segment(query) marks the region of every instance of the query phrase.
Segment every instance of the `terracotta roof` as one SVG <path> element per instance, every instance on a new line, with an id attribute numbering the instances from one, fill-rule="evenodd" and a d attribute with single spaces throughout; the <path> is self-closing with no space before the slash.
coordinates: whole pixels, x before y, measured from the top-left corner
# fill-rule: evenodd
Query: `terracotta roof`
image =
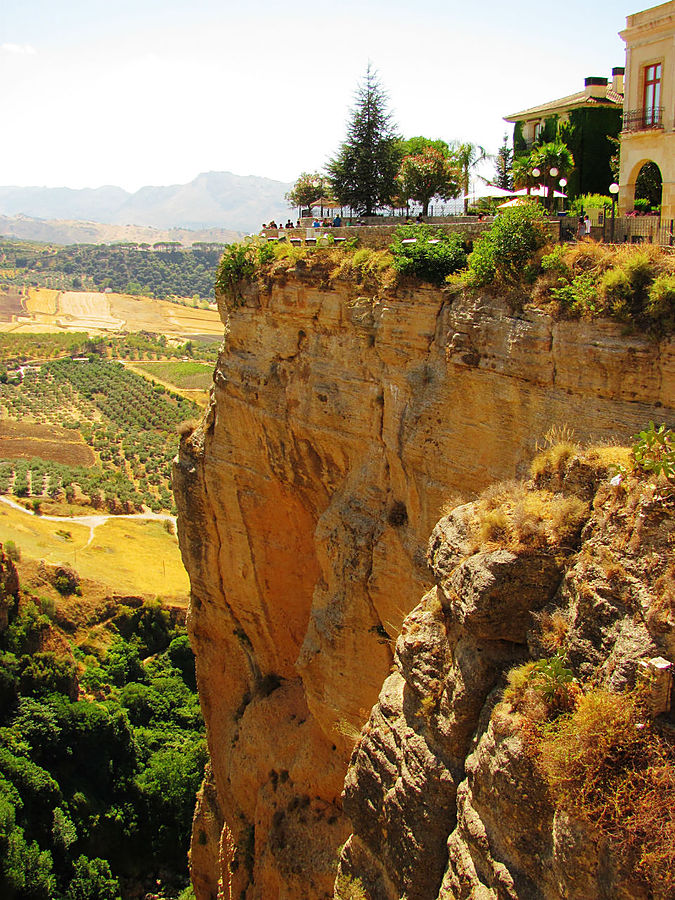
<path id="1" fill-rule="evenodd" d="M 599 106 L 614 106 L 619 107 L 623 105 L 623 94 L 619 93 L 608 87 L 606 97 L 592 97 L 587 89 L 559 99 L 512 114 L 504 117 L 505 120 L 511 122 L 530 119 L 535 117 L 576 108 Z"/>

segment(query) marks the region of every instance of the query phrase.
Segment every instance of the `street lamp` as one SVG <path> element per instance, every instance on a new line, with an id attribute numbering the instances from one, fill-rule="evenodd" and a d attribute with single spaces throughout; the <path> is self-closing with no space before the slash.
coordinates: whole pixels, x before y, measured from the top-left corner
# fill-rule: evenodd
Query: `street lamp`
<path id="1" fill-rule="evenodd" d="M 549 193 L 551 186 L 545 182 L 547 182 L 547 177 L 553 179 L 557 178 L 559 171 L 556 166 L 552 166 L 548 171 L 548 176 L 543 177 L 544 187 L 546 191 L 544 195 L 545 199 L 549 200 Z M 537 167 L 532 168 L 532 176 L 537 179 L 542 175 L 542 171 Z"/>
<path id="2" fill-rule="evenodd" d="M 609 187 L 610 194 L 612 195 L 612 215 L 611 238 L 611 242 L 614 243 L 615 229 L 615 209 L 616 205 L 617 195 L 619 191 L 619 185 L 616 183 L 612 183 Z"/>
<path id="3" fill-rule="evenodd" d="M 558 181 L 561 191 L 561 193 L 565 194 L 565 188 L 568 183 L 567 178 L 563 177 Z M 564 211 L 565 201 L 565 197 L 563 197 L 561 206 Z"/>

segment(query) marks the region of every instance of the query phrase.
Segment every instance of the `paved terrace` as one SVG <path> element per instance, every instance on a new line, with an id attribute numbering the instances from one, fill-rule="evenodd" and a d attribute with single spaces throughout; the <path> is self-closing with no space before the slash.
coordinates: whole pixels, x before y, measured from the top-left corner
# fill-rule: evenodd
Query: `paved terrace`
<path id="1" fill-rule="evenodd" d="M 271 242 L 278 241 L 286 241 L 298 245 L 313 245 L 334 242 L 339 244 L 349 239 L 358 238 L 359 246 L 380 249 L 388 247 L 397 228 L 406 223 L 399 217 L 379 217 L 367 219 L 358 219 L 359 224 L 345 224 L 339 227 L 312 227 L 312 218 L 301 219 L 301 227 L 261 230 L 260 236 Z M 428 224 L 446 233 L 457 233 L 469 239 L 474 240 L 491 227 L 494 217 L 486 217 L 482 220 L 475 216 L 453 216 L 427 218 L 424 224 Z M 552 230 L 552 236 L 557 240 L 559 236 L 560 222 L 553 217 L 548 223 Z"/>

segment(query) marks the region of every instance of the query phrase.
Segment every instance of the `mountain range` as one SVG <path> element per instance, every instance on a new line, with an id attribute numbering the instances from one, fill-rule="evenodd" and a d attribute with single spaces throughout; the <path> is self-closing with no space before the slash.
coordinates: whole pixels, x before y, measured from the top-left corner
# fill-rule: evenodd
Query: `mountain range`
<path id="1" fill-rule="evenodd" d="M 224 229 L 246 233 L 259 230 L 262 223 L 273 219 L 286 219 L 292 213 L 283 197 L 293 185 L 258 176 L 240 176 L 227 172 L 210 172 L 201 174 L 188 184 L 163 186 L 146 186 L 132 193 L 116 186 L 83 189 L 0 186 L 0 213 L 10 217 L 25 216 L 34 218 L 83 221 L 125 226 L 147 226 L 158 229 Z"/>

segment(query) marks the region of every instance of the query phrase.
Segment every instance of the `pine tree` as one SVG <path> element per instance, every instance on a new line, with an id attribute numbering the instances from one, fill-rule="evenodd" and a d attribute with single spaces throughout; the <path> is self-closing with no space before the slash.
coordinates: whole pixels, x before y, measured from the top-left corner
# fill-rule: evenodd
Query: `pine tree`
<path id="1" fill-rule="evenodd" d="M 388 203 L 396 191 L 395 180 L 400 160 L 399 139 L 388 108 L 386 96 L 369 64 L 364 80 L 358 87 L 346 138 L 338 153 L 329 163 L 327 168 L 334 195 L 340 202 L 361 214 L 372 215 L 378 207 Z"/>
<path id="2" fill-rule="evenodd" d="M 513 175 L 512 171 L 513 165 L 513 152 L 508 143 L 508 136 L 504 134 L 503 144 L 498 151 L 495 160 L 495 172 L 496 170 L 495 184 L 499 187 L 506 190 L 513 190 Z"/>

